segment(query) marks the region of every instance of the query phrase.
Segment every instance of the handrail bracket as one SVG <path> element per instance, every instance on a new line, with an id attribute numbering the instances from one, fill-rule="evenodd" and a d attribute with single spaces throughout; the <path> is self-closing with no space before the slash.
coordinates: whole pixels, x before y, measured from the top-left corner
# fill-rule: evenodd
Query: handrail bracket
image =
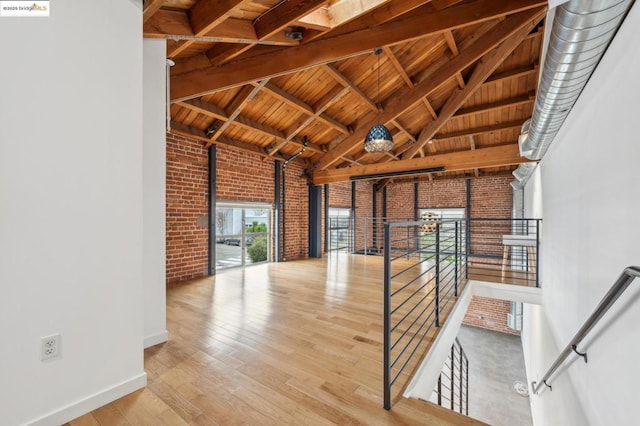
<path id="1" fill-rule="evenodd" d="M 586 352 L 582 353 L 577 350 L 577 345 L 573 344 L 572 347 L 573 351 L 578 355 L 584 358 L 584 362 L 587 363 L 588 361 L 587 354 Z"/>

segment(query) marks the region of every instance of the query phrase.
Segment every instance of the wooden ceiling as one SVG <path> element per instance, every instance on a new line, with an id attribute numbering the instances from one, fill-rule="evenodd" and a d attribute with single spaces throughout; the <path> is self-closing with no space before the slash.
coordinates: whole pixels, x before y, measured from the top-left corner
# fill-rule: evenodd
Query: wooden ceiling
<path id="1" fill-rule="evenodd" d="M 167 56 L 176 63 L 171 69 L 171 131 L 200 139 L 207 145 L 218 144 L 260 155 L 266 159 L 286 160 L 299 153 L 307 140 L 307 148 L 294 161 L 302 163 L 315 184 L 347 181 L 350 177 L 444 168 L 431 176 L 481 175 L 512 171 L 519 163 L 528 161 L 518 155 L 517 140 L 522 123 L 531 116 L 536 93 L 546 2 L 539 0 L 282 0 L 145 0 L 144 37 L 167 39 Z M 363 141 L 368 130 L 380 121 L 394 134 L 394 149 L 388 153 L 365 153 Z M 384 49 L 378 57 L 373 53 L 376 47 Z"/>

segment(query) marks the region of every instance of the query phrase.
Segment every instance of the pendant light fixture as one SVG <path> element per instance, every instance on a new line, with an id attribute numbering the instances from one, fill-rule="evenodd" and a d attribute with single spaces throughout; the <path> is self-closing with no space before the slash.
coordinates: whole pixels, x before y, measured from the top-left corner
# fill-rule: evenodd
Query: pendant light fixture
<path id="1" fill-rule="evenodd" d="M 377 97 L 376 104 L 378 111 L 377 115 L 378 123 L 371 128 L 365 137 L 364 146 L 365 151 L 372 153 L 381 153 L 390 151 L 393 147 L 393 138 L 389 130 L 380 121 L 380 111 L 381 107 L 379 103 L 380 101 L 380 55 L 382 52 L 382 48 L 378 47 L 373 50 L 377 58 Z"/>

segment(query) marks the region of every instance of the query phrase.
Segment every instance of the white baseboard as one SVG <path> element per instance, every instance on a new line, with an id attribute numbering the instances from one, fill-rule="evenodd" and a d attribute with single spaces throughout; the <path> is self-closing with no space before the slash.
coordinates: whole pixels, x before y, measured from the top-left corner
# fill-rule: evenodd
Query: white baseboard
<path id="1" fill-rule="evenodd" d="M 68 405 L 28 423 L 28 425 L 37 426 L 48 426 L 61 425 L 109 403 L 128 394 L 145 387 L 147 382 L 147 377 L 144 372 L 130 379 L 87 397 L 72 404 Z"/>
<path id="2" fill-rule="evenodd" d="M 168 341 L 168 332 L 169 331 L 165 330 L 164 331 L 146 336 L 145 335 L 144 342 L 144 347 L 145 349 L 158 344 Z"/>

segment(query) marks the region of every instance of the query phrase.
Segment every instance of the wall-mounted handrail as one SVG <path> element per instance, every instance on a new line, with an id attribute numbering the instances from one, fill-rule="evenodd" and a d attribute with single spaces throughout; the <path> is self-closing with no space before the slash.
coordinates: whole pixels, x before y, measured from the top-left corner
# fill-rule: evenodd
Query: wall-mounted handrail
<path id="1" fill-rule="evenodd" d="M 611 307 L 634 279 L 640 277 L 640 267 L 636 266 L 630 266 L 625 269 L 594 311 L 566 347 L 560 354 L 539 383 L 532 381 L 532 388 L 535 395 L 541 387 L 546 386 L 550 389 L 553 389 L 547 382 L 551 376 L 562 364 L 572 351 L 584 358 L 587 363 L 587 354 L 578 352 L 577 347 L 591 330 Z"/>

